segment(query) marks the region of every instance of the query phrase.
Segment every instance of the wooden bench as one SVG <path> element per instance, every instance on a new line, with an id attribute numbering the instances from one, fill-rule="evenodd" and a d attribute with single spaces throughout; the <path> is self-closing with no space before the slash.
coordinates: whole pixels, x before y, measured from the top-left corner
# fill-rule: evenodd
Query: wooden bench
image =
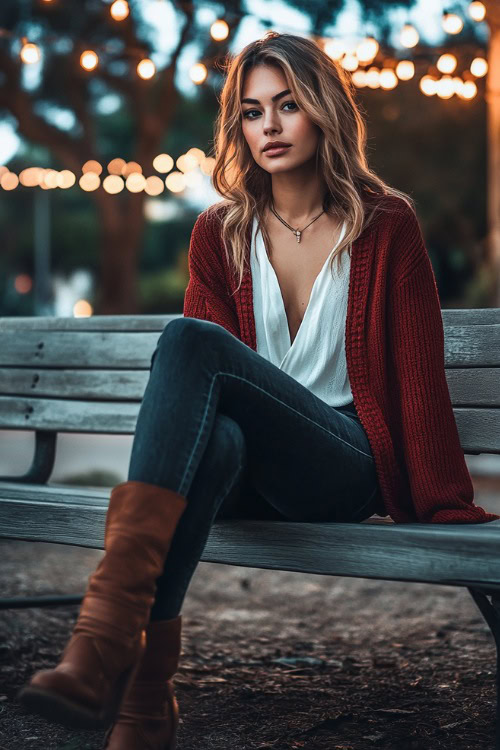
<path id="1" fill-rule="evenodd" d="M 148 377 L 151 357 L 162 329 L 178 315 L 162 316 L 117 316 L 85 318 L 0 318 L 0 429 L 35 431 L 35 451 L 31 467 L 24 477 L 0 477 L 0 538 L 52 542 L 102 549 L 109 489 L 55 486 L 49 482 L 54 462 L 58 432 L 132 434 Z M 394 524 L 389 518 L 373 517 L 362 523 L 309 523 L 243 520 L 219 520 L 214 523 L 201 560 L 208 562 L 342 576 L 466 586 L 492 631 L 497 647 L 497 750 L 500 744 L 500 521 L 484 524 Z M 444 310 L 446 375 L 462 446 L 466 454 L 500 453 L 500 308 L 472 310 Z M 25 600 L 2 599 L 0 608 L 80 602 L 81 597 L 41 597 Z"/>

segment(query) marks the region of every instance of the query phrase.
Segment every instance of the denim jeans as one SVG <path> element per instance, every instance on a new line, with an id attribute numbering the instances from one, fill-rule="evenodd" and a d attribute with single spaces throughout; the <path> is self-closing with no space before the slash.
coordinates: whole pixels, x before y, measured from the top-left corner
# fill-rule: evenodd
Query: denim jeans
<path id="1" fill-rule="evenodd" d="M 178 318 L 168 323 L 161 335 L 151 361 L 150 377 L 140 407 L 132 449 L 128 479 L 146 482 L 174 490 L 187 498 L 187 506 L 176 528 L 161 576 L 157 580 L 156 596 L 150 619 L 168 619 L 179 615 L 187 588 L 206 544 L 213 520 L 221 518 L 239 518 L 310 522 L 360 522 L 377 512 L 385 516 L 371 448 L 353 403 L 334 408 L 216 323 L 190 318 Z"/>

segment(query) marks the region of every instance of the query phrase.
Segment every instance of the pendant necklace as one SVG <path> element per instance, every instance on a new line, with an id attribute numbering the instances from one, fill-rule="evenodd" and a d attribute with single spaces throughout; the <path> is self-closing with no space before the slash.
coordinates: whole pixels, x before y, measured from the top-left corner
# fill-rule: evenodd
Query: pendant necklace
<path id="1" fill-rule="evenodd" d="M 280 217 L 274 209 L 273 204 L 270 207 L 274 215 L 287 227 L 295 234 L 297 239 L 297 243 L 300 243 L 301 235 L 307 227 L 311 225 L 315 221 L 325 212 L 324 210 L 317 216 L 305 227 L 301 230 L 295 229 L 292 227 Z"/>

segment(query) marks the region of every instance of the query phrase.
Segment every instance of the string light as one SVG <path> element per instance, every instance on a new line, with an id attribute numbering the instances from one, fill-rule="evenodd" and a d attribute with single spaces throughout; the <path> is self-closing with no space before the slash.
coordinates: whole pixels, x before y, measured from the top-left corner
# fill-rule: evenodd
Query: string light
<path id="1" fill-rule="evenodd" d="M 394 88 L 398 83 L 398 79 L 393 69 L 391 68 L 384 68 L 380 71 L 379 80 L 380 87 L 386 90 L 390 90 Z"/>
<path id="2" fill-rule="evenodd" d="M 122 177 L 116 174 L 110 174 L 104 179 L 103 183 L 103 187 L 105 191 L 111 194 L 116 194 L 122 191 L 124 188 L 125 183 Z"/>
<path id="3" fill-rule="evenodd" d="M 74 173 L 69 170 L 62 170 L 57 176 L 56 183 L 59 188 L 63 189 L 67 189 L 73 186 L 76 181 L 76 177 Z"/>
<path id="4" fill-rule="evenodd" d="M 409 60 L 401 60 L 396 66 L 395 70 L 396 74 L 401 80 L 405 81 L 409 80 L 414 77 L 415 73 L 415 66 L 413 62 Z"/>
<path id="5" fill-rule="evenodd" d="M 339 60 L 343 56 L 346 51 L 345 45 L 342 40 L 338 39 L 328 39 L 324 44 L 323 48 L 326 54 L 333 60 Z"/>
<path id="6" fill-rule="evenodd" d="M 457 14 L 453 13 L 449 13 L 443 12 L 442 25 L 443 30 L 450 34 L 458 34 L 462 30 L 464 25 L 462 20 Z"/>
<path id="7" fill-rule="evenodd" d="M 189 75 L 191 79 L 194 83 L 199 84 L 203 82 L 206 78 L 208 73 L 206 66 L 202 63 L 195 63 L 190 69 Z"/>
<path id="8" fill-rule="evenodd" d="M 144 189 L 147 194 L 151 196 L 156 196 L 160 194 L 164 191 L 165 184 L 161 178 L 157 176 L 149 176 L 145 182 Z"/>
<path id="9" fill-rule="evenodd" d="M 33 284 L 32 279 L 28 274 L 18 274 L 15 278 L 14 283 L 14 287 L 17 293 L 22 294 L 26 294 L 30 292 L 32 288 Z"/>
<path id="10" fill-rule="evenodd" d="M 144 58 L 138 63 L 137 68 L 137 72 L 140 77 L 145 80 L 151 79 L 156 73 L 156 68 L 154 62 L 148 58 Z"/>
<path id="11" fill-rule="evenodd" d="M 416 29 L 410 24 L 405 24 L 401 31 L 400 38 L 400 42 L 404 47 L 411 48 L 417 45 L 419 41 L 419 35 Z"/>
<path id="12" fill-rule="evenodd" d="M 91 305 L 87 300 L 82 299 L 77 301 L 74 305 L 73 310 L 73 316 L 77 318 L 82 317 L 89 317 L 93 314 L 93 309 Z"/>
<path id="13" fill-rule="evenodd" d="M 108 164 L 107 168 L 110 175 L 121 175 L 122 171 L 126 164 L 125 160 L 122 158 L 113 158 Z"/>
<path id="14" fill-rule="evenodd" d="M 170 171 L 174 165 L 174 161 L 170 155 L 166 154 L 160 154 L 154 158 L 153 162 L 153 166 L 155 170 L 162 173 L 166 173 Z"/>
<path id="15" fill-rule="evenodd" d="M 356 48 L 356 55 L 359 61 L 363 63 L 368 63 L 372 61 L 375 57 L 379 49 L 379 44 L 375 39 L 371 37 L 367 37 L 358 44 Z"/>
<path id="16" fill-rule="evenodd" d="M 165 182 L 167 188 L 172 192 L 177 193 L 182 192 L 185 188 L 185 177 L 183 173 L 175 171 L 177 172 L 172 172 L 166 177 Z"/>
<path id="17" fill-rule="evenodd" d="M 212 23 L 210 29 L 210 33 L 212 38 L 217 41 L 221 41 L 226 39 L 229 34 L 229 27 L 227 23 L 223 19 L 219 19 Z"/>
<path id="18" fill-rule="evenodd" d="M 110 8 L 110 13 L 113 19 L 117 21 L 121 21 L 128 17 L 130 11 L 128 3 L 126 0 L 115 0 Z"/>
<path id="19" fill-rule="evenodd" d="M 92 71 L 97 67 L 98 63 L 98 55 L 92 50 L 86 50 L 81 54 L 80 59 L 80 63 L 81 67 L 88 71 Z"/>
<path id="20" fill-rule="evenodd" d="M 96 173 L 88 171 L 81 176 L 79 180 L 79 184 L 81 188 L 85 191 L 94 191 L 99 187 L 101 182 L 100 177 Z"/>
<path id="21" fill-rule="evenodd" d="M 127 177 L 131 174 L 135 172 L 142 173 L 142 167 L 138 163 L 134 161 L 130 161 L 123 166 L 121 174 L 125 177 Z"/>
<path id="22" fill-rule="evenodd" d="M 439 71 L 443 73 L 448 74 L 452 73 L 456 69 L 457 63 L 457 59 L 454 55 L 450 54 L 442 54 L 439 58 L 436 64 Z"/>
<path id="23" fill-rule="evenodd" d="M 483 58 L 477 57 L 472 62 L 470 66 L 470 70 L 473 75 L 477 77 L 481 77 L 485 76 L 488 70 L 488 65 L 487 60 Z"/>
<path id="24" fill-rule="evenodd" d="M 99 175 L 101 174 L 103 169 L 101 164 L 95 160 L 87 160 L 82 167 L 82 172 L 84 173 L 89 172 L 93 172 Z"/>
<path id="25" fill-rule="evenodd" d="M 343 56 L 340 62 L 341 66 L 345 69 L 352 72 L 358 68 L 359 64 L 358 59 L 355 54 L 348 53 Z"/>
<path id="26" fill-rule="evenodd" d="M 18 176 L 14 173 L 10 172 L 5 172 L 0 179 L 0 183 L 1 187 L 5 190 L 12 190 L 16 188 L 19 184 L 19 180 Z"/>
<path id="27" fill-rule="evenodd" d="M 483 3 L 474 1 L 469 4 L 468 8 L 468 12 L 470 16 L 474 21 L 478 22 L 483 21 L 486 15 L 486 9 Z"/>
<path id="28" fill-rule="evenodd" d="M 181 154 L 176 161 L 176 165 L 179 170 L 186 173 L 198 167 L 198 160 L 194 155 L 190 154 Z"/>
<path id="29" fill-rule="evenodd" d="M 22 61 L 26 64 L 33 64 L 39 62 L 41 57 L 40 49 L 36 44 L 27 42 L 28 41 L 23 40 L 24 42 L 20 52 L 20 56 Z"/>
<path id="30" fill-rule="evenodd" d="M 126 179 L 126 186 L 129 191 L 135 193 L 140 192 L 144 189 L 146 182 L 145 178 L 141 173 L 137 172 L 132 172 Z"/>

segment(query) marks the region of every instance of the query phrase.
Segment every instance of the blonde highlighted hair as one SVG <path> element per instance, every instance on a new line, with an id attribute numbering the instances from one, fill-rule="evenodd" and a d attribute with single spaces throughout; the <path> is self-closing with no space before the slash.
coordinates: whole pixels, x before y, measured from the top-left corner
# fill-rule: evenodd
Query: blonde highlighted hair
<path id="1" fill-rule="evenodd" d="M 281 70 L 297 105 L 321 130 L 316 155 L 316 170 L 321 169 L 327 189 L 323 199 L 323 209 L 329 215 L 347 223 L 345 235 L 332 255 L 330 269 L 337 257 L 339 265 L 342 251 L 350 252 L 351 244 L 370 223 L 377 212 L 384 210 L 380 197 L 390 195 L 398 197 L 414 210 L 413 199 L 405 193 L 389 186 L 369 168 L 365 153 L 367 136 L 366 127 L 355 100 L 355 88 L 350 75 L 337 61 L 331 59 L 313 40 L 295 35 L 268 31 L 264 37 L 249 44 L 237 55 L 223 65 L 226 75 L 220 98 L 220 108 L 215 122 L 213 152 L 215 162 L 212 174 L 212 184 L 223 200 L 206 209 L 209 214 L 215 213 L 221 222 L 221 231 L 228 261 L 238 279 L 240 287 L 248 258 L 247 237 L 255 214 L 266 248 L 272 247 L 269 234 L 262 219 L 272 200 L 272 176 L 255 162 L 242 131 L 242 112 L 241 101 L 246 74 L 257 65 L 272 66 Z"/>

